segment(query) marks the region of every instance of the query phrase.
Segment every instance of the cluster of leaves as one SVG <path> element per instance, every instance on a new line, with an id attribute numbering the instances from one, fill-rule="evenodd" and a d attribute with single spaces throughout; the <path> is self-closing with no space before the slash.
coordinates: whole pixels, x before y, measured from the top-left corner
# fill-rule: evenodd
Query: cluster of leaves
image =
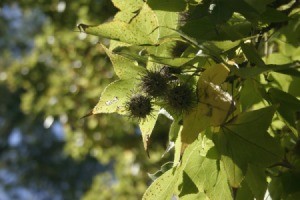
<path id="1" fill-rule="evenodd" d="M 299 133 L 300 89 L 296 85 L 300 83 L 299 75 L 300 13 L 298 1 L 282 1 L 264 0 L 260 1 L 244 0 L 219 0 L 215 1 L 205 0 L 184 1 L 130 0 L 111 0 L 119 10 L 112 21 L 96 26 L 81 24 L 77 28 L 86 33 L 111 39 L 109 48 L 102 46 L 112 63 L 115 72 L 119 79 L 108 85 L 102 93 L 99 101 L 91 113 L 115 113 L 140 117 L 144 119 L 139 121 L 145 150 L 147 150 L 151 134 L 159 114 L 163 113 L 173 120 L 169 133 L 170 144 L 175 144 L 175 153 L 172 167 L 163 173 L 156 173 L 159 177 L 152 183 L 143 196 L 144 199 L 169 199 L 174 196 L 183 199 L 263 199 L 268 190 L 273 199 L 294 199 L 299 196 L 300 188 L 296 184 L 300 176 L 299 155 Z M 136 115 L 130 107 L 131 96 L 144 91 L 145 98 L 151 98 L 153 109 L 141 108 L 144 115 Z M 168 87 L 173 84 L 178 86 L 189 85 L 184 89 L 171 98 L 156 98 L 162 96 L 169 96 L 172 92 Z M 183 110 L 178 103 L 187 95 L 191 102 L 195 95 L 195 103 L 190 103 Z M 169 69 L 168 81 L 160 77 L 151 80 L 152 73 L 160 75 L 164 69 Z M 151 90 L 158 85 L 164 92 Z M 183 112 L 175 112 L 176 108 Z"/>
<path id="2" fill-rule="evenodd" d="M 1 175 L 5 172 L 16 174 L 18 179 L 13 182 L 2 176 L 0 181 L 2 186 L 0 190 L 11 195 L 20 187 L 28 189 L 34 193 L 40 195 L 37 199 L 49 198 L 54 199 L 98 199 L 101 192 L 104 199 L 121 199 L 129 196 L 135 199 L 140 199 L 147 186 L 148 177 L 146 172 L 154 170 L 166 160 L 160 160 L 160 154 L 155 151 L 163 151 L 163 146 L 168 137 L 156 137 L 157 145 L 152 151 L 151 161 L 145 162 L 147 156 L 143 150 L 143 145 L 139 143 L 140 135 L 135 123 L 128 123 L 118 115 L 105 115 L 80 120 L 97 102 L 99 94 L 109 82 L 116 79 L 104 51 L 94 47 L 99 40 L 95 37 L 88 37 L 83 33 L 78 34 L 75 25 L 82 20 L 98 23 L 111 16 L 116 10 L 110 1 L 52 1 L 10 1 L 1 1 L 0 20 L 1 27 L 0 36 L 0 96 L 0 127 L 1 171 Z M 16 9 L 19 14 L 9 19 L 3 17 L 5 9 Z M 21 141 L 15 146 L 10 146 L 10 139 L 14 137 L 16 130 Z M 59 3 L 65 3 L 65 10 L 58 11 Z M 21 195 L 20 199 L 31 199 L 36 197 L 27 198 Z M 164 132 L 159 127 L 156 132 Z M 9 198 L 18 199 L 14 195 Z M 46 197 L 39 197 L 46 193 Z M 14 54 L 16 48 L 18 55 Z M 92 186 L 93 175 L 95 179 Z M 132 184 L 128 184 L 129 178 Z M 14 25 L 12 30 L 10 24 Z"/>

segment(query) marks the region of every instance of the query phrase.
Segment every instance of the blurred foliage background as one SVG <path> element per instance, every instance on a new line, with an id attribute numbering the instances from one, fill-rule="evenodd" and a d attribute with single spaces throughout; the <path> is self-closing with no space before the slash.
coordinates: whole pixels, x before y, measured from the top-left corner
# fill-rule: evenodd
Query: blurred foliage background
<path id="1" fill-rule="evenodd" d="M 99 24 L 113 16 L 117 11 L 113 6 L 110 0 L 79 0 L 75 1 L 43 0 L 1 0 L 0 5 L 0 150 L 0 200 L 17 199 L 55 199 L 84 199 L 88 200 L 97 199 L 140 199 L 150 182 L 147 172 L 153 173 L 165 162 L 171 159 L 169 154 L 161 159 L 167 140 L 168 126 L 160 126 L 171 123 L 163 117 L 159 122 L 154 132 L 150 149 L 150 159 L 143 149 L 139 129 L 137 125 L 118 115 L 99 115 L 80 119 L 90 111 L 97 102 L 103 88 L 115 78 L 110 62 L 98 45 L 99 40 L 106 45 L 108 41 L 78 32 L 76 24 L 84 22 Z"/>

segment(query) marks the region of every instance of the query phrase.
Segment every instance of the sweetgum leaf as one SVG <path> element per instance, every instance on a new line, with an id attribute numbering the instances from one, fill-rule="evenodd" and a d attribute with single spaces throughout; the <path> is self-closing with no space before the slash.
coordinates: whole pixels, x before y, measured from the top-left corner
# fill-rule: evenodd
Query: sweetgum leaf
<path id="1" fill-rule="evenodd" d="M 102 45 L 106 53 L 109 57 L 111 61 L 114 68 L 114 70 L 117 76 L 121 79 L 137 79 L 137 77 L 145 73 L 145 68 L 138 66 L 136 62 L 117 54 L 115 54 L 113 53 L 104 46 Z"/>
<path id="2" fill-rule="evenodd" d="M 188 194 L 181 197 L 180 196 L 180 200 L 209 200 L 209 198 L 204 194 L 206 193 L 198 193 L 196 194 Z"/>
<path id="3" fill-rule="evenodd" d="M 283 118 L 296 136 L 298 135 L 296 124 L 296 117 L 295 113 L 298 111 L 300 111 L 300 101 L 294 96 L 288 93 L 287 93 L 275 88 L 271 88 L 270 90 L 269 88 L 268 94 L 270 95 L 272 103 L 275 104 L 279 104 L 278 112 Z"/>
<path id="4" fill-rule="evenodd" d="M 266 10 L 266 6 L 275 0 L 243 0 L 246 2 L 253 8 L 259 12 L 260 13 L 264 12 Z"/>
<path id="5" fill-rule="evenodd" d="M 92 111 L 92 114 L 107 113 L 113 113 L 115 112 L 121 114 L 126 114 L 125 103 L 132 92 L 132 88 L 136 85 L 136 82 L 130 79 L 126 80 L 118 80 L 113 82 L 106 87 L 102 93 L 99 101 Z"/>
<path id="6" fill-rule="evenodd" d="M 164 10 L 160 10 L 154 9 L 153 10 L 157 18 L 157 20 L 158 24 L 157 29 L 159 36 L 158 46 L 150 46 L 146 49 L 149 53 L 149 54 L 162 57 L 170 57 L 171 55 L 171 50 L 175 43 L 174 39 L 170 39 L 166 42 L 161 42 L 162 38 L 170 38 L 171 35 L 174 35 L 174 30 L 172 29 L 176 29 L 178 26 L 178 21 L 179 13 L 177 12 L 169 12 Z M 159 2 L 162 3 L 162 1 Z"/>
<path id="7" fill-rule="evenodd" d="M 204 192 L 209 199 L 219 199 L 221 200 L 232 199 L 230 189 L 227 181 L 225 172 L 223 167 L 219 165 L 220 163 L 216 160 L 209 159 L 200 155 L 201 147 L 201 140 L 197 140 L 191 145 L 187 148 L 186 153 L 189 156 L 184 156 L 182 160 L 182 165 L 186 167 L 184 167 L 184 171 L 191 180 L 197 187 L 199 192 Z M 185 185 L 185 179 L 183 179 L 183 185 Z"/>
<path id="8" fill-rule="evenodd" d="M 192 143 L 198 136 L 199 133 L 204 130 L 209 126 L 219 126 L 225 121 L 232 106 L 231 96 L 220 88 L 219 85 L 225 81 L 229 73 L 229 69 L 225 66 L 221 64 L 216 64 L 203 72 L 198 81 L 198 97 L 199 101 L 196 107 L 191 111 L 184 115 L 183 122 L 183 128 L 181 134 L 181 141 L 188 144 Z"/>
<path id="9" fill-rule="evenodd" d="M 180 181 L 182 172 L 181 170 L 176 170 L 176 168 L 172 168 L 166 172 L 154 181 L 148 188 L 144 194 L 142 199 L 145 200 L 162 200 L 171 199 L 172 196 L 176 193 L 178 186 L 178 182 Z"/>
<path id="10" fill-rule="evenodd" d="M 186 1 L 182 0 L 175 0 L 177 1 L 171 0 L 163 0 L 165 1 L 157 0 L 148 0 L 147 2 L 152 9 L 155 10 L 160 10 L 174 12 L 180 12 L 185 10 L 186 6 Z"/>
<path id="11" fill-rule="evenodd" d="M 227 178 L 231 187 L 236 188 L 240 187 L 240 185 L 243 180 L 245 176 L 243 171 L 242 170 L 231 158 L 226 156 L 223 156 L 221 157 L 222 163 L 226 172 Z"/>
<path id="12" fill-rule="evenodd" d="M 154 108 L 154 111 L 150 114 L 152 115 L 147 116 L 145 120 L 142 120 L 139 124 L 140 129 L 142 133 L 142 136 L 144 148 L 147 152 L 148 147 L 148 143 L 152 132 L 154 128 L 158 115 L 158 108 Z"/>
<path id="13" fill-rule="evenodd" d="M 131 20 L 129 24 L 123 21 L 114 21 L 105 23 L 97 26 L 93 26 L 82 24 L 79 25 L 79 28 L 83 30 L 85 33 L 108 38 L 114 40 L 116 40 L 127 43 L 141 45 L 153 45 L 157 43 L 158 39 L 158 31 L 155 29 L 158 27 L 158 23 L 157 18 L 154 12 L 150 8 L 146 3 L 143 6 Z"/>
<path id="14" fill-rule="evenodd" d="M 292 62 L 294 63 L 289 63 L 281 65 L 279 65 L 271 64 L 258 67 L 249 67 L 245 68 L 233 69 L 235 74 L 240 77 L 245 79 L 254 77 L 262 73 L 273 71 L 275 71 L 279 73 L 286 73 L 287 70 L 294 70 L 300 68 L 300 64 L 297 62 Z M 296 73 L 295 75 L 297 75 Z"/>
<path id="15" fill-rule="evenodd" d="M 150 61 L 153 62 L 166 65 L 175 67 L 179 67 L 184 65 L 193 60 L 194 59 L 196 58 L 194 57 L 175 57 L 177 58 L 169 57 L 161 57 L 153 55 L 149 57 Z"/>
<path id="16" fill-rule="evenodd" d="M 254 197 L 248 185 L 244 180 L 240 188 L 235 188 L 233 189 L 237 190 L 235 200 L 253 200 L 254 198 Z"/>
<path id="17" fill-rule="evenodd" d="M 116 7 L 121 10 L 131 11 L 132 12 L 136 11 L 142 7 L 144 3 L 144 1 L 142 0 L 125 0 L 127 1 L 121 0 L 112 0 L 113 3 L 115 7 Z"/>
<path id="18" fill-rule="evenodd" d="M 267 189 L 268 184 L 266 179 L 265 170 L 264 168 L 258 167 L 259 166 L 249 164 L 245 179 L 246 182 L 253 194 L 255 198 L 259 200 L 259 199 L 263 200 Z"/>
<path id="19" fill-rule="evenodd" d="M 254 64 L 259 67 L 261 67 L 265 66 L 265 64 L 263 60 L 262 61 L 261 57 L 258 53 L 253 45 L 249 44 L 242 44 L 241 47 L 243 51 L 249 62 Z"/>
<path id="20" fill-rule="evenodd" d="M 237 187 L 242 178 L 240 177 L 237 182 L 235 179 L 236 168 L 238 168 L 244 176 L 246 173 L 248 164 L 250 163 L 262 167 L 266 167 L 279 161 L 283 158 L 283 150 L 277 140 L 269 135 L 266 131 L 270 124 L 276 108 L 271 106 L 265 108 L 240 114 L 233 120 L 229 123 L 221 127 L 221 131 L 213 136 L 213 140 L 218 150 L 221 155 L 221 159 L 224 163 L 225 169 L 230 183 L 233 187 Z"/>

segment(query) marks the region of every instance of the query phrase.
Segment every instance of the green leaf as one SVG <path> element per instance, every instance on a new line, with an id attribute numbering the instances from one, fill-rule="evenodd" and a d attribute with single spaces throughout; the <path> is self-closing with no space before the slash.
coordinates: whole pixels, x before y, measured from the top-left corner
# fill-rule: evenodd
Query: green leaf
<path id="1" fill-rule="evenodd" d="M 263 99 L 258 88 L 262 86 L 259 84 L 257 79 L 247 79 L 243 82 L 243 86 L 240 92 L 240 102 L 242 109 L 242 111 L 247 111 L 245 110 L 251 109 L 252 106 L 262 101 L 263 101 Z"/>
<path id="2" fill-rule="evenodd" d="M 158 46 L 153 46 L 147 47 L 147 51 L 152 55 L 163 57 L 168 57 L 172 56 L 171 51 L 175 44 L 174 38 L 170 38 L 170 36 L 174 35 L 174 30 L 172 29 L 176 29 L 178 26 L 178 21 L 179 13 L 175 12 L 170 12 L 162 10 L 154 10 L 154 12 L 157 18 L 158 24 L 157 30 L 159 35 L 159 39 Z M 160 1 L 160 3 L 164 2 L 165 1 Z M 165 38 L 167 38 L 167 41 L 165 41 Z"/>
<path id="3" fill-rule="evenodd" d="M 189 175 L 184 171 L 183 174 L 183 181 L 181 185 L 182 185 L 181 191 L 179 195 L 179 197 L 183 196 L 187 194 L 196 194 L 198 193 L 198 189 L 197 187 Z"/>
<path id="4" fill-rule="evenodd" d="M 250 5 L 251 5 L 251 7 L 258 11 L 260 13 L 264 12 L 266 10 L 266 6 L 275 0 L 243 0 Z"/>
<path id="5" fill-rule="evenodd" d="M 221 52 L 227 51 L 239 45 L 240 43 L 240 41 L 238 40 L 234 41 L 227 40 L 223 41 L 212 41 L 211 43 L 215 45 L 215 46 L 221 50 L 223 51 Z"/>
<path id="6" fill-rule="evenodd" d="M 132 44 L 143 45 L 153 45 L 157 43 L 158 39 L 158 31 L 154 29 L 158 28 L 158 22 L 155 13 L 151 10 L 147 4 L 144 4 L 142 8 L 138 11 L 136 17 L 135 15 L 129 24 L 123 21 L 115 21 L 109 22 L 96 26 L 91 26 L 83 24 L 80 24 L 78 27 L 86 33 L 89 34 L 105 37 L 110 39 Z"/>
<path id="7" fill-rule="evenodd" d="M 201 140 L 197 141 L 186 150 L 186 152 L 189 156 L 185 160 L 183 157 L 182 165 L 185 166 L 184 171 L 187 175 L 197 187 L 199 191 L 205 193 L 209 199 L 221 200 L 232 199 L 231 192 L 227 181 L 225 172 L 223 167 L 218 164 L 220 163 L 216 160 L 213 160 L 200 156 L 201 146 Z M 183 185 L 185 185 L 185 180 L 187 179 L 183 179 Z"/>
<path id="8" fill-rule="evenodd" d="M 175 12 L 181 12 L 185 10 L 186 8 L 186 1 L 182 0 L 166 0 L 162 1 L 160 0 L 148 0 L 147 2 L 150 7 L 154 10 L 159 10 Z"/>
<path id="9" fill-rule="evenodd" d="M 132 88 L 136 85 L 136 82 L 132 80 L 118 80 L 113 82 L 106 87 L 102 93 L 99 101 L 92 111 L 92 114 L 107 113 L 113 113 L 115 112 L 121 114 L 126 114 L 125 103 L 132 92 Z"/>
<path id="10" fill-rule="evenodd" d="M 300 173 L 295 171 L 287 171 L 283 173 L 281 173 L 278 177 L 274 177 L 269 185 L 269 189 L 270 195 L 273 199 L 286 199 L 290 200 L 299 199 L 300 193 L 300 184 L 299 186 L 300 178 Z"/>
<path id="11" fill-rule="evenodd" d="M 116 7 L 121 10 L 131 11 L 132 12 L 136 11 L 142 7 L 144 3 L 144 1 L 142 0 L 125 0 L 127 1 L 121 0 L 112 0 L 113 3 L 115 7 Z"/>
<path id="12" fill-rule="evenodd" d="M 173 167 L 173 163 L 172 162 L 168 162 L 164 164 L 160 167 L 162 168 L 156 172 L 152 174 L 148 173 L 148 175 L 153 181 L 157 179 L 159 177 L 164 173 Z"/>
<path id="13" fill-rule="evenodd" d="M 137 62 L 131 60 L 119 55 L 113 53 L 104 46 L 102 45 L 106 53 L 109 57 L 113 65 L 116 75 L 121 79 L 137 79 L 140 75 L 145 73 L 146 69 L 142 67 L 138 66 Z"/>
<path id="14" fill-rule="evenodd" d="M 194 57 L 179 57 L 175 58 L 171 57 L 161 57 L 152 55 L 148 58 L 150 59 L 149 61 L 153 62 L 170 66 L 176 67 L 180 67 L 186 64 L 192 60 L 196 58 Z"/>
<path id="15" fill-rule="evenodd" d="M 256 50 L 253 45 L 249 44 L 242 44 L 241 47 L 243 51 L 249 62 L 254 64 L 259 67 L 261 67 L 265 66 L 265 64 L 263 60 L 262 61 L 261 57 Z"/>
<path id="16" fill-rule="evenodd" d="M 241 182 L 243 181 L 245 176 L 244 173 L 240 167 L 234 162 L 232 158 L 228 156 L 222 155 L 221 158 L 222 163 L 224 167 L 227 177 L 228 180 L 231 187 L 236 188 L 240 187 Z"/>
<path id="17" fill-rule="evenodd" d="M 140 129 L 142 133 L 142 136 L 144 148 L 147 152 L 148 147 L 148 143 L 152 132 L 154 128 L 158 115 L 158 109 L 156 106 L 154 109 L 154 113 L 151 113 L 151 115 L 147 116 L 145 120 L 142 120 L 139 124 Z"/>
<path id="18" fill-rule="evenodd" d="M 179 164 L 181 157 L 183 148 L 183 144 L 181 140 L 181 132 L 183 127 L 184 126 L 180 126 L 179 132 L 180 134 L 178 134 L 178 135 L 175 142 L 175 146 L 174 161 L 174 166 L 177 166 Z"/>
<path id="19" fill-rule="evenodd" d="M 221 131 L 213 135 L 213 140 L 221 156 L 222 161 L 226 161 L 224 165 L 229 179 L 235 176 L 235 168 L 238 167 L 245 176 L 247 169 L 249 163 L 261 166 L 262 167 L 266 167 L 281 160 L 283 156 L 283 150 L 277 140 L 269 135 L 266 131 L 270 124 L 276 108 L 271 106 L 261 109 L 240 114 L 228 124 L 221 127 Z M 226 166 L 227 160 L 232 160 L 232 164 Z M 236 187 L 236 182 L 232 180 L 231 184 Z M 233 169 L 228 169 L 229 166 Z"/>
<path id="20" fill-rule="evenodd" d="M 268 184 L 266 180 L 265 169 L 254 165 L 249 164 L 245 179 L 246 182 L 253 194 L 255 198 L 259 200 L 263 200 L 267 189 Z"/>
<path id="21" fill-rule="evenodd" d="M 267 7 L 265 11 L 265 12 L 262 13 L 261 16 L 260 20 L 265 23 L 271 23 L 278 22 L 276 23 L 281 22 L 288 21 L 288 16 L 281 11 L 275 10 L 277 9 Z"/>
<path id="22" fill-rule="evenodd" d="M 271 98 L 272 103 L 275 104 L 279 104 L 278 111 L 279 113 L 287 123 L 288 125 L 292 130 L 296 137 L 298 137 L 298 134 L 296 124 L 296 114 L 294 114 L 298 111 L 300 111 L 300 101 L 295 97 L 294 96 L 275 88 L 271 88 L 268 92 Z"/>
<path id="23" fill-rule="evenodd" d="M 182 171 L 180 170 L 176 170 L 176 168 L 172 168 L 166 172 L 153 182 L 148 188 L 144 194 L 142 199 L 145 200 L 162 200 L 171 199 L 172 196 L 177 193 L 178 183 L 182 178 L 181 179 Z"/>
<path id="24" fill-rule="evenodd" d="M 181 197 L 180 196 L 180 200 L 209 200 L 209 198 L 203 193 L 199 193 L 195 194 L 188 194 Z"/>
<path id="25" fill-rule="evenodd" d="M 245 79 L 254 77 L 262 73 L 273 71 L 275 71 L 281 73 L 281 72 L 285 73 L 287 69 L 288 70 L 297 69 L 300 67 L 300 64 L 296 62 L 292 63 L 291 63 L 280 65 L 275 65 L 271 64 L 269 65 L 265 65 L 261 67 L 251 67 L 235 69 L 235 67 L 233 70 L 236 75 L 242 78 L 246 78 Z"/>
<path id="26" fill-rule="evenodd" d="M 170 127 L 169 134 L 169 141 L 175 141 L 177 137 L 182 125 L 180 124 L 180 120 L 174 119 L 174 120 L 171 125 Z"/>
<path id="27" fill-rule="evenodd" d="M 300 78 L 275 72 L 271 72 L 270 71 L 269 76 L 273 81 L 269 83 L 269 86 L 276 88 L 277 88 L 292 95 L 296 97 L 300 97 L 300 89 L 299 91 Z"/>
<path id="28" fill-rule="evenodd" d="M 254 197 L 249 187 L 245 181 L 243 181 L 241 187 L 239 188 L 234 188 L 236 191 L 237 189 L 236 194 L 235 200 L 253 200 L 254 198 Z"/>

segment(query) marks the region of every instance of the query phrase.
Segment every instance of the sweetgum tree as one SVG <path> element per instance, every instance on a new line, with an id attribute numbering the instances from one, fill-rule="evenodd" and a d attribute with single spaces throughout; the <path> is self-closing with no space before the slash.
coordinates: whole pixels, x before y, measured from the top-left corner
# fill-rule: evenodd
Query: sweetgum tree
<path id="1" fill-rule="evenodd" d="M 150 175 L 154 181 L 144 193 L 143 199 L 169 199 L 173 198 L 186 199 L 263 199 L 268 194 L 274 199 L 297 199 L 300 194 L 300 152 L 299 127 L 300 113 L 299 64 L 300 54 L 300 10 L 298 1 L 250 0 L 192 0 L 161 1 L 155 0 L 111 0 L 119 11 L 111 21 L 95 26 L 78 24 L 79 31 L 110 39 L 110 45 L 100 45 L 111 60 L 115 73 L 119 79 L 109 84 L 103 91 L 99 101 L 92 111 L 93 115 L 101 113 L 119 113 L 139 122 L 144 147 L 147 152 L 152 131 L 159 115 L 163 114 L 172 120 L 169 132 L 169 147 L 167 151 L 175 147 L 173 163 L 166 163 L 157 173 Z"/>

